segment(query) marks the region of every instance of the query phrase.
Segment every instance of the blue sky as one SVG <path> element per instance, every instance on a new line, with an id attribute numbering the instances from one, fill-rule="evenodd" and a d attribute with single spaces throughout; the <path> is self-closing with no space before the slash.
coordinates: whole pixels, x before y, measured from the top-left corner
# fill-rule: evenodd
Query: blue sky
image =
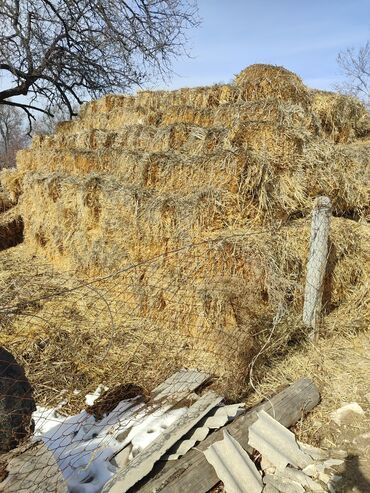
<path id="1" fill-rule="evenodd" d="M 338 52 L 348 47 L 358 47 L 364 44 L 370 36 L 370 0 L 237 0 L 199 0 L 198 4 L 203 25 L 189 33 L 189 47 L 192 58 L 177 60 L 173 68 L 176 73 L 169 84 L 158 83 L 156 88 L 173 88 L 203 85 L 221 82 L 229 82 L 233 76 L 247 66 L 254 63 L 266 63 L 282 65 L 300 75 L 306 84 L 312 87 L 330 90 L 342 78 L 336 60 Z"/>

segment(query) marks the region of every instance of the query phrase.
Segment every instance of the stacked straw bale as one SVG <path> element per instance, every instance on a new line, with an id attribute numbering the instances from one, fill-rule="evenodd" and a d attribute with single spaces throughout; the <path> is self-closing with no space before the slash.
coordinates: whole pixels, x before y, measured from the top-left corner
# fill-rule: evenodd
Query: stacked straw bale
<path id="1" fill-rule="evenodd" d="M 19 342 L 25 323 L 21 316 L 5 324 L 2 342 L 26 363 L 44 401 L 50 398 L 46 375 L 36 367 L 42 359 L 58 366 L 80 385 L 90 387 L 102 382 L 111 385 L 125 380 L 150 388 L 179 366 L 193 366 L 215 373 L 223 391 L 233 398 L 246 390 L 250 367 L 262 349 L 261 359 L 279 351 L 302 330 L 300 320 L 310 227 L 310 213 L 314 198 L 321 193 L 330 196 L 335 217 L 331 234 L 331 254 L 325 292 L 326 331 L 365 327 L 369 320 L 366 278 L 369 274 L 368 250 L 369 230 L 363 223 L 369 212 L 369 144 L 366 140 L 369 124 L 365 108 L 353 98 L 308 90 L 296 75 L 280 67 L 253 65 L 240 73 L 232 84 L 167 92 L 140 91 L 136 96 L 107 96 L 82 107 L 79 119 L 59 125 L 55 135 L 34 137 L 31 148 L 18 153 L 18 170 L 3 174 L 1 181 L 23 217 L 25 240 L 21 254 L 48 258 L 56 269 L 77 273 L 81 282 L 73 276 L 62 282 L 74 289 L 32 307 L 26 336 L 37 342 L 31 347 Z M 54 294 L 58 275 L 41 289 Z M 79 351 L 65 355 L 61 339 L 70 347 L 78 345 Z M 98 278 L 93 287 L 76 287 L 87 278 Z M 67 382 L 54 374 L 55 385 L 60 391 Z M 24 295 L 18 290 L 13 299 L 25 304 Z M 5 264 L 14 265 L 11 251 Z"/>

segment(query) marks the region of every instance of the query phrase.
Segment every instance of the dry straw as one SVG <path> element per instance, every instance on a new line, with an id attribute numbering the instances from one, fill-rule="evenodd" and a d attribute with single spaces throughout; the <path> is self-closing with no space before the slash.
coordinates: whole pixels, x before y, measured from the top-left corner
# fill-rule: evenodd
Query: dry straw
<path id="1" fill-rule="evenodd" d="M 300 321 L 310 220 L 304 218 L 276 233 L 242 230 L 231 236 L 215 236 L 196 246 L 162 256 L 154 260 L 123 265 L 120 272 L 86 286 L 72 275 L 61 274 L 40 260 L 32 260 L 22 246 L 2 254 L 2 304 L 8 308 L 2 315 L 1 343 L 10 348 L 24 363 L 36 387 L 39 402 L 46 403 L 53 397 L 53 404 L 67 390 L 70 409 L 83 405 L 83 395 L 73 393 L 74 389 L 85 391 L 103 382 L 111 387 L 124 381 L 138 384 L 150 389 L 179 366 L 195 366 L 215 373 L 217 387 L 230 398 L 236 398 L 248 388 L 248 374 L 251 361 L 268 339 L 277 310 L 283 314 L 275 328 L 274 336 L 258 363 L 286 350 L 288 341 L 293 337 L 304 337 Z M 338 218 L 333 221 L 330 267 L 326 282 L 324 335 L 363 329 L 369 324 L 369 295 L 366 279 L 369 274 L 368 244 L 370 237 L 366 227 L 358 225 L 354 228 L 353 221 Z"/>
<path id="2" fill-rule="evenodd" d="M 369 211 L 369 143 L 365 141 L 368 121 L 364 107 L 354 98 L 310 91 L 296 75 L 280 67 L 253 65 L 237 76 L 232 84 L 174 91 L 140 92 L 135 96 L 107 96 L 82 108 L 79 120 L 59 125 L 55 136 L 33 138 L 32 148 L 18 154 L 18 169 L 0 178 L 24 220 L 25 244 L 1 254 L 3 293 L 2 306 L 15 305 L 14 311 L 4 309 L 1 343 L 14 352 L 26 365 L 40 400 L 45 403 L 67 389 L 71 410 L 82 404 L 74 389 L 90 389 L 98 384 L 135 383 L 149 389 L 180 366 L 194 366 L 214 373 L 220 389 L 233 399 L 247 390 L 250 366 L 258 352 L 269 342 L 258 363 L 286 350 L 287 342 L 303 333 L 300 321 L 312 202 L 319 193 L 330 196 L 335 217 L 332 225 L 329 270 L 326 280 L 323 327 L 327 333 L 347 330 L 349 325 L 363 330 L 369 322 L 367 275 L 369 230 L 363 223 Z M 82 287 L 86 279 L 109 275 L 107 279 Z M 39 259 L 46 256 L 53 268 Z"/>

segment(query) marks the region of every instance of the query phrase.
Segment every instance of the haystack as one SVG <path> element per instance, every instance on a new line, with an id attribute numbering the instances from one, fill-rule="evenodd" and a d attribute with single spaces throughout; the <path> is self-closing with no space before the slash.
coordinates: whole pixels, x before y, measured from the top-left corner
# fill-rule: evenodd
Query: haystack
<path id="1" fill-rule="evenodd" d="M 324 91 L 313 91 L 313 109 L 320 119 L 322 129 L 326 136 L 335 143 L 350 142 L 367 135 L 370 131 L 369 117 L 369 113 L 361 102 L 354 97 L 336 93 Z"/>
<path id="2" fill-rule="evenodd" d="M 5 252 L 1 258 L 1 267 L 2 305 L 9 308 L 2 315 L 1 344 L 9 348 L 25 365 L 35 387 L 37 402 L 57 405 L 60 395 L 67 396 L 69 409 L 75 410 L 83 404 L 84 395 L 73 391 L 92 389 L 102 382 L 111 387 L 124 381 L 140 384 L 149 390 L 176 369 L 183 366 L 203 369 L 215 375 L 217 388 L 231 398 L 236 398 L 248 388 L 249 371 L 257 356 L 258 365 L 275 354 L 283 352 L 289 339 L 305 337 L 301 317 L 310 223 L 309 218 L 299 220 L 275 233 L 247 230 L 240 230 L 232 235 L 222 234 L 209 235 L 196 245 L 125 266 L 108 276 L 89 280 L 76 279 L 72 273 L 59 273 L 40 259 L 32 259 L 25 253 L 25 246 Z M 325 320 L 321 336 L 326 337 L 332 332 L 365 329 L 370 321 L 369 296 L 366 280 L 369 275 L 368 228 L 337 217 L 332 224 L 330 265 L 324 294 Z"/>
<path id="3" fill-rule="evenodd" d="M 289 101 L 293 103 L 301 104 L 305 108 L 310 106 L 311 102 L 311 96 L 309 91 L 298 76 L 283 67 L 260 64 L 254 64 L 241 71 L 235 78 L 236 85 L 241 88 L 247 100 L 258 100 L 271 98 L 275 100 L 282 100 Z"/>
<path id="4" fill-rule="evenodd" d="M 197 367 L 213 373 L 222 391 L 233 398 L 247 390 L 249 369 L 264 359 L 283 350 L 289 340 L 302 334 L 301 314 L 312 205 L 317 194 L 330 196 L 334 213 L 328 275 L 326 281 L 324 331 L 348 330 L 348 319 L 359 331 L 368 324 L 367 286 L 369 229 L 363 223 L 369 211 L 369 143 L 355 139 L 366 134 L 366 111 L 358 101 L 342 96 L 319 105 L 318 94 L 308 89 L 296 75 L 280 67 L 257 65 L 245 69 L 232 84 L 174 91 L 140 92 L 135 96 L 109 96 L 83 106 L 79 119 L 59 125 L 55 135 L 34 138 L 31 148 L 18 154 L 18 168 L 0 179 L 19 209 L 24 225 L 24 245 L 2 253 L 3 271 L 1 283 L 6 286 L 13 272 L 19 280 L 3 297 L 4 315 L 0 342 L 25 363 L 40 398 L 45 404 L 67 388 L 71 408 L 82 403 L 73 388 L 91 389 L 98 384 L 135 383 L 149 389 L 180 366 Z"/>

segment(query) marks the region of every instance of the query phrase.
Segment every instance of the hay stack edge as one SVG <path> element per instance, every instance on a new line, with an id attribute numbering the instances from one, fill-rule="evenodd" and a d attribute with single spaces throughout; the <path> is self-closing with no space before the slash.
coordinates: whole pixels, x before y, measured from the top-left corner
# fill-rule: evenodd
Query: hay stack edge
<path id="1" fill-rule="evenodd" d="M 178 368 L 191 366 L 214 374 L 223 393 L 234 399 L 247 390 L 249 372 L 256 355 L 263 349 L 258 365 L 272 354 L 280 353 L 291 339 L 303 337 L 301 318 L 312 205 L 316 196 L 326 194 L 333 204 L 329 266 L 324 295 L 325 316 L 322 322 L 322 334 L 365 329 L 369 323 L 369 226 L 369 116 L 361 102 L 348 96 L 308 89 L 296 75 L 281 67 L 254 64 L 241 72 L 230 84 L 170 91 L 142 91 L 134 95 L 112 95 L 83 105 L 78 119 L 59 124 L 54 136 L 35 136 L 30 149 L 19 152 L 17 170 L 3 172 L 0 178 L 6 200 L 15 205 L 5 213 L 22 226 L 22 243 L 1 253 L 3 296 L 2 305 L 17 308 L 3 316 L 0 344 L 8 348 L 24 365 L 35 389 L 37 402 L 51 403 L 63 391 L 67 391 L 71 411 L 80 408 L 78 389 L 92 389 L 102 382 L 110 387 L 123 381 L 137 384 L 149 390 Z M 95 280 L 86 287 L 85 280 Z"/>

